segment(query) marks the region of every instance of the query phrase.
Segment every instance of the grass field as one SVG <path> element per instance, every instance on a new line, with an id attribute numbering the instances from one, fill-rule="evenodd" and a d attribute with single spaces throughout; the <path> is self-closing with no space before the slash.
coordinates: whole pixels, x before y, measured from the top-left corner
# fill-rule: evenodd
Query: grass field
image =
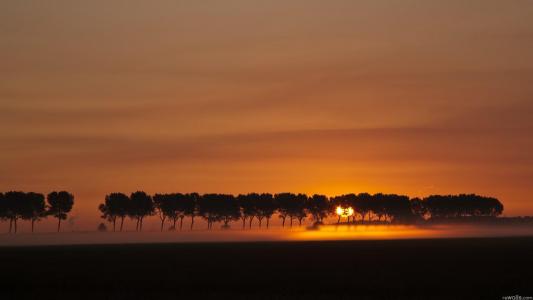
<path id="1" fill-rule="evenodd" d="M 514 238 L 443 239 L 351 241 L 230 243 L 158 244 L 13 247 L 0 248 L 2 278 L 0 299 L 40 298 L 143 299 L 158 298 L 175 299 L 206 298 L 315 299 L 496 299 L 511 295 L 533 296 L 533 238 Z"/>

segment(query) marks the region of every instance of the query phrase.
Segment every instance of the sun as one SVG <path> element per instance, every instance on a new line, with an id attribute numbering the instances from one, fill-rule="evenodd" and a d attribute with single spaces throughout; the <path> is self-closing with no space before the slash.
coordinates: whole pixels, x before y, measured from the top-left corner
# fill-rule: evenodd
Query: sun
<path id="1" fill-rule="evenodd" d="M 340 206 L 339 205 L 336 209 L 336 214 L 341 217 L 351 217 L 354 213 L 354 209 L 351 207 L 344 208 Z"/>

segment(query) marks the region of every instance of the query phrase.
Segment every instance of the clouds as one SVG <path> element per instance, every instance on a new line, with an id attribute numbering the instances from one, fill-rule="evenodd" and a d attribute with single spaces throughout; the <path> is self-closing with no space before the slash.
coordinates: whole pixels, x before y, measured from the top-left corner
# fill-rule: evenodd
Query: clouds
<path id="1" fill-rule="evenodd" d="M 269 161 L 288 164 L 295 161 L 313 161 L 320 165 L 330 162 L 341 162 L 354 165 L 362 163 L 409 163 L 422 164 L 435 162 L 454 165 L 466 164 L 470 165 L 517 166 L 533 163 L 530 152 L 533 148 L 533 141 L 525 136 L 526 132 L 511 130 L 453 128 L 382 128 L 372 129 L 300 130 L 294 131 L 258 132 L 177 138 L 145 137 L 130 138 L 122 137 L 90 137 L 62 136 L 43 138 L 36 137 L 4 139 L 2 150 L 6 156 L 14 158 L 14 162 L 31 157 L 37 160 L 36 164 L 72 165 L 81 169 L 86 163 L 97 169 L 101 168 L 161 164 L 187 165 L 199 163 L 204 164 L 264 163 Z"/>
<path id="2" fill-rule="evenodd" d="M 526 192 L 533 175 L 531 151 L 533 143 L 524 133 L 506 129 L 428 128 L 382 128 L 370 129 L 305 130 L 209 135 L 184 138 L 59 136 L 44 138 L 14 138 L 2 140 L 1 181 L 5 187 L 33 188 L 46 190 L 51 186 L 73 189 L 81 193 L 81 198 L 98 199 L 99 195 L 112 190 L 128 191 L 138 189 L 161 191 L 242 192 L 256 190 L 275 192 L 284 190 L 329 193 L 356 191 L 397 191 L 411 195 L 421 195 L 422 187 L 433 186 L 433 192 L 470 192 L 474 191 L 515 200 L 515 207 L 520 206 L 520 194 Z"/>
<path id="3" fill-rule="evenodd" d="M 37 4 L 1 3 L 0 49 L 7 58 L 0 69 L 0 180 L 6 188 L 30 185 L 42 186 L 68 184 L 74 190 L 107 192 L 114 187 L 134 188 L 140 181 L 153 190 L 180 186 L 216 192 L 248 190 L 263 186 L 270 190 L 305 188 L 317 192 L 358 188 L 409 193 L 431 185 L 441 193 L 460 192 L 469 186 L 502 195 L 517 190 L 510 202 L 520 203 L 526 182 L 531 179 L 533 70 L 531 47 L 533 5 L 526 1 L 382 1 L 289 1 L 261 3 L 237 0 L 226 2 L 130 2 L 126 5 L 106 2 Z"/>

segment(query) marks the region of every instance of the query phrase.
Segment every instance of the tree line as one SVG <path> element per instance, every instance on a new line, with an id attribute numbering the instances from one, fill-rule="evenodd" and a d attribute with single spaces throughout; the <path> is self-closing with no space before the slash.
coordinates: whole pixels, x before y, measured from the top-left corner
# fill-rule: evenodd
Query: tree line
<path id="1" fill-rule="evenodd" d="M 13 232 L 17 233 L 17 222 L 19 219 L 31 222 L 31 231 L 34 232 L 35 222 L 47 217 L 51 216 L 58 219 L 57 231 L 59 232 L 61 227 L 61 221 L 66 219 L 74 204 L 74 196 L 70 193 L 66 191 L 52 192 L 47 195 L 45 203 L 45 197 L 42 193 L 15 191 L 10 191 L 5 193 L 0 193 L 0 220 L 9 220 L 9 233 Z"/>
<path id="2" fill-rule="evenodd" d="M 314 224 L 322 224 L 326 217 L 337 216 L 337 223 L 341 222 L 343 217 L 347 223 L 386 223 L 409 224 L 430 220 L 469 217 L 495 217 L 503 213 L 503 206 L 497 198 L 479 196 L 474 194 L 446 195 L 433 195 L 422 199 L 393 194 L 348 194 L 331 197 L 320 195 L 309 196 L 305 194 L 283 193 L 276 194 L 262 193 L 241 194 L 237 196 L 229 194 L 205 194 L 191 193 L 187 194 L 177 193 L 149 195 L 141 190 L 128 195 L 121 193 L 111 193 L 105 197 L 105 202 L 98 207 L 103 217 L 113 225 L 113 231 L 117 231 L 117 221 L 121 232 L 126 218 L 132 219 L 136 224 L 136 231 L 142 231 L 144 218 L 156 215 L 160 221 L 160 230 L 163 231 L 166 221 L 171 223 L 170 229 L 182 229 L 184 218 L 190 218 L 190 229 L 194 227 L 195 216 L 206 220 L 208 230 L 212 228 L 214 223 L 221 223 L 224 228 L 228 228 L 231 222 L 241 222 L 243 228 L 252 227 L 254 219 L 260 228 L 264 224 L 268 228 L 272 218 L 275 214 L 281 221 L 284 228 L 287 222 L 291 228 L 296 221 L 300 227 L 305 220 L 312 220 Z M 350 215 L 337 215 L 335 210 L 339 207 L 350 207 L 354 212 Z"/>
<path id="3" fill-rule="evenodd" d="M 311 196 L 305 194 L 285 193 L 272 194 L 266 193 L 253 193 L 236 195 L 224 194 L 173 193 L 149 195 L 141 190 L 128 195 L 121 193 L 113 193 L 106 195 L 105 200 L 99 207 L 102 217 L 113 225 L 113 231 L 122 231 L 125 219 L 131 219 L 136 223 L 136 231 L 142 231 L 144 218 L 156 216 L 160 219 L 160 231 L 164 230 L 165 223 L 170 222 L 170 229 L 182 229 L 186 218 L 190 221 L 189 228 L 193 229 L 196 217 L 206 220 L 208 230 L 216 223 L 221 223 L 224 228 L 228 228 L 231 222 L 240 222 L 243 228 L 251 228 L 254 220 L 259 227 L 269 227 L 271 219 L 275 216 L 280 219 L 283 227 L 287 225 L 291 227 L 296 223 L 300 226 L 307 220 L 312 220 L 314 224 L 322 224 L 325 218 L 336 215 L 338 223 L 384 223 L 411 224 L 425 221 L 474 217 L 495 217 L 500 215 L 504 208 L 499 199 L 471 194 L 449 195 L 433 195 L 423 198 L 410 198 L 406 196 L 394 194 L 348 194 L 331 197 L 316 194 Z M 9 222 L 9 232 L 17 232 L 17 220 L 30 221 L 32 233 L 37 221 L 50 216 L 58 219 L 57 231 L 61 231 L 61 221 L 66 219 L 74 204 L 74 196 L 67 191 L 51 192 L 46 197 L 42 194 L 33 192 L 10 191 L 5 193 L 0 193 L 0 220 Z M 353 213 L 348 215 L 335 213 L 338 207 L 351 208 Z"/>

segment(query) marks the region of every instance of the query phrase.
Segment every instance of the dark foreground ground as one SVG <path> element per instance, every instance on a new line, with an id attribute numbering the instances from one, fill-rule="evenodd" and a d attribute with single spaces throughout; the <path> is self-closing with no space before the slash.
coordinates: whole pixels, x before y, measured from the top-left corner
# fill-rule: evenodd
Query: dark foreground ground
<path id="1" fill-rule="evenodd" d="M 152 299 L 156 298 L 175 299 L 205 298 L 318 299 L 500 299 L 504 296 L 533 296 L 533 238 L 485 238 L 475 239 L 317 242 L 198 244 L 178 244 L 24 247 L 0 248 L 1 274 L 0 299 L 43 298 L 68 299 Z"/>

